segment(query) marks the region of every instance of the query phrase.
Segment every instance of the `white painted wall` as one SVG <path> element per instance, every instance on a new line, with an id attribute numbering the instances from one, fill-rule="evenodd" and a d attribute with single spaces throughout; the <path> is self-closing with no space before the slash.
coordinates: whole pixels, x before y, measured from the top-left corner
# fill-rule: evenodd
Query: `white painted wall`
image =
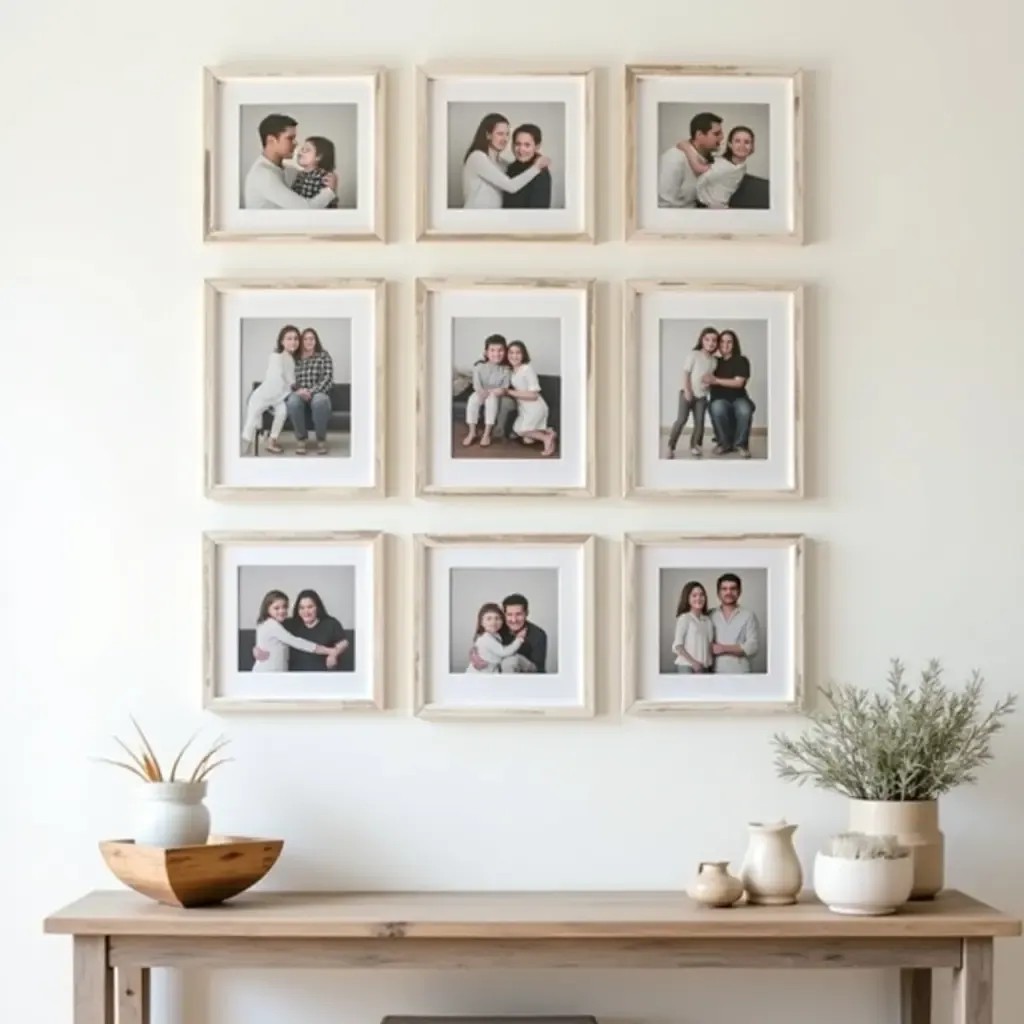
<path id="1" fill-rule="evenodd" d="M 806 863 L 824 834 L 845 824 L 842 800 L 775 780 L 768 737 L 788 722 L 748 717 L 619 721 L 619 540 L 623 530 L 801 530 L 809 534 L 808 671 L 812 686 L 833 677 L 882 686 L 888 656 L 942 656 L 953 681 L 982 666 L 995 694 L 1021 685 L 1017 584 L 1024 572 L 1019 511 L 1024 494 L 1019 323 L 1024 137 L 1018 130 L 1023 12 L 1015 0 L 824 3 L 801 0 L 721 0 L 705 5 L 609 0 L 523 0 L 499 17 L 474 0 L 311 3 L 291 13 L 266 0 L 182 0 L 155 31 L 130 0 L 53 1 L 4 7 L 0 72 L 13 104 L 3 182 L 2 304 L 6 350 L 33 370 L 6 389 L 7 433 L 0 451 L 0 616 L 6 627 L 0 790 L 4 815 L 1 1020 L 59 1024 L 70 1019 L 70 942 L 40 933 L 44 914 L 90 888 L 112 885 L 95 843 L 126 832 L 133 779 L 87 758 L 110 753 L 133 711 L 167 752 L 204 720 L 210 737 L 227 725 L 237 758 L 213 780 L 211 806 L 218 829 L 287 838 L 283 859 L 266 882 L 271 888 L 683 887 L 701 858 L 742 857 L 748 820 L 784 816 L 800 824 L 796 843 Z M 810 283 L 805 386 L 809 498 L 804 503 L 627 503 L 611 494 L 621 474 L 620 297 L 602 290 L 598 305 L 600 499 L 595 502 L 414 502 L 414 275 L 500 275 L 803 279 Z M 601 718 L 592 723 L 426 723 L 406 717 L 248 716 L 221 721 L 201 716 L 200 531 L 209 528 L 373 528 L 395 531 L 589 530 L 598 534 Z M 586 58 L 614 69 L 600 84 L 601 229 L 615 238 L 622 225 L 620 64 L 627 60 L 774 63 L 807 67 L 809 245 L 413 245 L 414 62 L 440 58 Z M 396 277 L 388 455 L 396 495 L 378 503 L 218 505 L 202 497 L 202 276 L 274 273 Z M 395 63 L 389 181 L 396 245 L 203 245 L 200 239 L 202 64 L 268 56 Z M 720 972 L 236 973 L 156 980 L 159 1024 L 179 1007 L 190 1024 L 371 1024 L 386 1012 L 590 1012 L 617 1024 L 818 1024 L 895 1023 L 896 977 L 884 972 Z M 948 882 L 1023 914 L 1024 715 L 1003 735 L 979 785 L 944 801 Z M 387 675 L 408 708 L 414 604 L 407 545 L 392 566 Z M 1024 1015 L 1024 942 L 1009 940 L 997 948 L 997 1024 L 1017 1024 Z"/>

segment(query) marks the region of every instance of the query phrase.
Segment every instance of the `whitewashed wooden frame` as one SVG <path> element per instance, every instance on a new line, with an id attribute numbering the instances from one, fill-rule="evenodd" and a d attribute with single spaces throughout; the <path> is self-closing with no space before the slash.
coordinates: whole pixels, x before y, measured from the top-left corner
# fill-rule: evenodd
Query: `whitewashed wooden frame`
<path id="1" fill-rule="evenodd" d="M 377 66 L 361 66 L 313 61 L 302 64 L 263 62 L 240 62 L 204 68 L 204 166 L 203 239 L 214 242 L 295 242 L 387 241 L 386 224 L 387 197 L 386 192 L 387 69 Z M 373 162 L 368 174 L 360 173 L 360 180 L 372 193 L 368 208 L 367 222 L 349 227 L 328 222 L 311 230 L 297 225 L 294 218 L 281 218 L 283 226 L 272 228 L 225 226 L 226 208 L 220 190 L 221 175 L 226 172 L 226 157 L 221 152 L 219 137 L 219 99 L 224 86 L 234 83 L 292 80 L 306 85 L 322 79 L 336 79 L 340 82 L 362 82 L 373 98 L 372 152 L 367 157 Z"/>
<path id="2" fill-rule="evenodd" d="M 798 69 L 747 67 L 730 65 L 678 65 L 634 64 L 625 67 L 625 117 L 624 220 L 627 241 L 703 242 L 707 241 L 804 244 L 804 161 L 803 72 Z M 641 167 L 642 155 L 638 141 L 644 115 L 639 94 L 645 82 L 658 79 L 682 82 L 704 80 L 727 83 L 731 80 L 741 86 L 752 83 L 782 87 L 785 95 L 778 114 L 786 118 L 789 130 L 781 133 L 788 144 L 786 158 L 777 158 L 785 173 L 784 187 L 789 199 L 781 227 L 768 223 L 768 218 L 748 218 L 750 224 L 743 226 L 729 214 L 741 211 L 703 210 L 682 211 L 705 216 L 690 220 L 690 226 L 646 227 L 640 205 Z M 735 88 L 729 83 L 724 89 Z"/>
<path id="3" fill-rule="evenodd" d="M 572 63 L 502 62 L 490 63 L 448 61 L 428 63 L 417 68 L 417 151 L 416 240 L 473 241 L 540 241 L 596 242 L 595 78 L 596 70 L 591 66 Z M 558 229 L 508 228 L 481 231 L 453 228 L 438 228 L 432 223 L 431 174 L 431 149 L 433 122 L 431 107 L 431 90 L 433 83 L 466 78 L 498 79 L 506 82 L 516 78 L 528 79 L 532 77 L 579 81 L 583 92 L 581 171 L 580 176 L 584 192 L 578 226 Z"/>
<path id="4" fill-rule="evenodd" d="M 596 537 L 588 534 L 485 535 L 481 534 L 416 534 L 414 538 L 414 591 L 417 613 L 414 625 L 414 714 L 425 719 L 486 719 L 593 718 L 596 713 L 595 682 L 595 647 L 596 643 L 594 553 Z M 468 551 L 506 545 L 516 549 L 566 549 L 577 556 L 581 576 L 577 583 L 578 602 L 574 603 L 560 594 L 559 641 L 564 637 L 566 624 L 561 613 L 572 606 L 578 619 L 580 672 L 575 682 L 577 699 L 573 703 L 557 704 L 540 701 L 511 705 L 481 703 L 472 705 L 439 703 L 433 699 L 433 681 L 431 677 L 431 640 L 440 635 L 427 612 L 434 604 L 430 596 L 431 569 L 429 562 L 434 552 Z M 514 676 L 518 680 L 537 680 L 541 675 Z M 497 675 L 477 677 L 482 680 L 513 677 Z M 447 650 L 447 627 L 443 642 Z M 450 605 L 446 604 L 446 615 L 450 614 Z M 565 582 L 560 579 L 560 593 Z"/>
<path id="5" fill-rule="evenodd" d="M 208 531 L 203 534 L 203 664 L 202 707 L 213 712 L 313 712 L 384 711 L 387 707 L 385 648 L 386 569 L 385 534 L 378 531 L 352 532 L 325 531 L 293 532 L 243 531 Z M 291 551 L 343 547 L 363 551 L 370 576 L 370 600 L 360 605 L 361 613 L 371 615 L 371 627 L 356 633 L 361 638 L 356 650 L 369 652 L 372 666 L 365 695 L 358 697 L 279 698 L 227 696 L 222 694 L 221 645 L 220 627 L 225 610 L 219 584 L 222 552 L 237 546 L 248 548 L 285 548 Z"/>
<path id="6" fill-rule="evenodd" d="M 387 324 L 387 283 L 384 279 L 320 278 L 218 278 L 205 281 L 204 412 L 204 484 L 207 497 L 226 500 L 293 500 L 379 499 L 386 495 L 385 456 L 387 410 L 386 404 Z M 364 485 L 334 485 L 270 486 L 224 483 L 222 464 L 225 455 L 221 419 L 221 390 L 226 384 L 221 364 L 221 306 L 226 296 L 254 293 L 289 292 L 315 294 L 335 291 L 343 296 L 365 291 L 371 298 L 373 314 L 372 349 L 369 356 L 369 378 L 364 393 L 372 409 L 368 428 L 372 451 L 368 457 L 371 479 Z M 338 460 L 310 454 L 305 458 L 327 464 Z"/>
<path id="7" fill-rule="evenodd" d="M 803 713 L 805 702 L 805 636 L 806 538 L 801 534 L 762 533 L 709 535 L 666 533 L 626 533 L 623 540 L 622 559 L 623 586 L 622 649 L 622 711 L 627 714 L 683 714 L 702 713 L 763 715 Z M 787 596 L 785 609 L 775 608 L 767 627 L 788 616 L 786 628 L 770 634 L 769 652 L 783 645 L 780 673 L 785 681 L 785 696 L 777 700 L 727 699 L 670 699 L 648 696 L 639 624 L 650 605 L 643 589 L 641 561 L 651 549 L 688 550 L 699 560 L 698 552 L 729 550 L 735 553 L 738 561 L 743 561 L 746 553 L 761 551 L 776 554 L 780 564 L 778 569 L 786 578 L 778 589 Z M 759 679 L 763 676 L 729 676 L 728 679 Z M 715 679 L 711 676 L 684 676 L 680 679 Z M 708 592 L 709 606 L 715 603 L 715 595 Z"/>
<path id="8" fill-rule="evenodd" d="M 596 495 L 595 468 L 596 397 L 595 392 L 595 282 L 589 279 L 537 278 L 430 279 L 417 279 L 417 447 L 415 492 L 419 496 L 470 495 L 516 496 L 537 495 L 582 498 L 592 498 Z M 435 444 L 447 443 L 448 438 L 440 438 L 434 424 L 435 413 L 434 350 L 431 303 L 436 295 L 457 292 L 480 292 L 565 295 L 576 291 L 582 303 L 584 345 L 579 355 L 585 377 L 581 392 L 584 405 L 579 441 L 583 448 L 578 457 L 581 464 L 576 482 L 503 485 L 488 484 L 481 476 L 481 482 L 455 485 L 436 481 L 432 465 Z M 554 469 L 563 468 L 562 460 L 523 460 L 522 466 L 536 477 L 541 474 L 557 476 Z M 557 442 L 561 452 L 567 417 L 562 416 L 563 431 Z M 498 461 L 481 460 L 473 465 L 495 465 Z M 506 465 L 517 460 L 499 460 Z"/>
<path id="9" fill-rule="evenodd" d="M 803 499 L 804 493 L 805 434 L 803 390 L 804 368 L 804 326 L 805 286 L 798 282 L 646 280 L 626 280 L 623 306 L 624 334 L 622 373 L 624 395 L 623 490 L 626 497 L 649 499 L 703 498 L 758 499 Z M 746 473 L 754 482 L 748 486 L 694 482 L 692 486 L 656 485 L 644 481 L 645 436 L 641 420 L 645 410 L 644 376 L 648 369 L 642 337 L 642 304 L 645 298 L 661 294 L 736 299 L 741 303 L 760 297 L 773 304 L 782 301 L 791 327 L 783 341 L 785 349 L 769 369 L 783 377 L 781 390 L 774 397 L 769 390 L 769 412 L 781 426 L 781 454 L 775 475 L 783 479 L 775 484 L 766 470 L 764 484 L 758 484 L 755 479 L 763 474 L 754 460 L 718 462 L 705 456 L 691 476 L 711 476 L 722 467 L 735 467 L 737 474 Z M 679 460 L 672 464 L 683 472 L 694 464 Z M 770 468 L 770 459 L 758 460 Z"/>

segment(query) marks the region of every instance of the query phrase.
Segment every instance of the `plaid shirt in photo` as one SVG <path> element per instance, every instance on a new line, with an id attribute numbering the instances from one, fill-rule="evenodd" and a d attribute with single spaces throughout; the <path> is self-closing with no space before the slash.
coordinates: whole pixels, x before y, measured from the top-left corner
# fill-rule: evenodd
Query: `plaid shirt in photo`
<path id="1" fill-rule="evenodd" d="M 319 169 L 307 171 L 300 171 L 296 176 L 291 186 L 292 191 L 306 199 L 315 198 L 326 186 L 325 179 L 327 173 Z M 337 199 L 328 204 L 328 208 L 337 207 Z"/>
<path id="2" fill-rule="evenodd" d="M 327 393 L 333 384 L 333 360 L 327 351 L 323 350 L 307 358 L 297 359 L 295 363 L 295 390 L 307 389 L 315 393 L 320 392 Z"/>

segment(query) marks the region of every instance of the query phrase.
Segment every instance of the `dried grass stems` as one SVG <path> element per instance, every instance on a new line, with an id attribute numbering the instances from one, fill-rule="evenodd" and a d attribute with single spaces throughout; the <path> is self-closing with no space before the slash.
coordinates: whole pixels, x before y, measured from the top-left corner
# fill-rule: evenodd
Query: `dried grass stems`
<path id="1" fill-rule="evenodd" d="M 114 740 L 128 755 L 128 762 L 102 757 L 95 759 L 101 762 L 117 766 L 129 771 L 148 783 L 184 781 L 190 783 L 203 782 L 216 767 L 234 759 L 229 757 L 215 757 L 230 741 L 221 735 L 197 762 L 188 778 L 178 778 L 178 772 L 185 752 L 199 733 L 192 735 L 178 752 L 166 777 L 152 746 L 134 717 L 129 716 L 141 742 L 140 748 L 136 751 L 115 735 Z"/>
<path id="2" fill-rule="evenodd" d="M 952 691 L 942 683 L 940 662 L 929 660 L 915 693 L 903 680 L 905 666 L 894 658 L 888 678 L 887 693 L 876 693 L 849 685 L 838 685 L 822 690 L 829 708 L 809 715 L 813 723 L 803 735 L 795 739 L 779 734 L 773 735 L 777 776 L 800 785 L 807 783 L 860 800 L 905 802 L 933 800 L 957 786 L 975 783 L 977 770 L 992 759 L 991 739 L 1004 725 L 1003 718 L 1014 711 L 1017 695 L 1009 695 L 983 716 L 980 710 L 983 680 L 976 670 L 961 692 Z"/>

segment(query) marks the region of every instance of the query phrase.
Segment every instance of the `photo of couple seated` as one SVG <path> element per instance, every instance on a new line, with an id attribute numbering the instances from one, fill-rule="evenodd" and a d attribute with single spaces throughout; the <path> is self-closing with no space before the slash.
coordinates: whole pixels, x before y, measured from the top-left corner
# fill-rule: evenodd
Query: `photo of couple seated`
<path id="1" fill-rule="evenodd" d="M 241 172 L 240 206 L 248 210 L 282 210 L 355 209 L 357 205 L 356 155 L 357 104 L 307 104 L 292 114 L 254 105 L 243 105 L 241 109 L 240 144 Z M 300 121 L 303 127 L 302 142 L 298 138 Z M 344 160 L 344 171 L 339 166 L 339 160 Z"/>
<path id="2" fill-rule="evenodd" d="M 560 364 L 561 320 L 553 318 L 510 318 L 487 320 L 480 318 L 456 318 L 453 325 L 452 458 L 558 458 L 557 445 L 561 387 Z M 500 326 L 502 334 L 490 329 Z"/>
<path id="3" fill-rule="evenodd" d="M 448 209 L 565 209 L 565 168 L 564 163 L 565 105 L 558 103 L 511 104 L 504 113 L 493 109 L 479 116 L 480 103 L 449 103 Z M 514 120 L 508 109 L 514 109 L 517 115 Z"/>
<path id="4" fill-rule="evenodd" d="M 352 566 L 289 566 L 259 565 L 240 567 L 238 577 L 239 595 L 238 618 L 238 671 L 261 673 L 330 672 L 353 672 L 355 668 L 354 634 L 355 570 Z"/>
<path id="5" fill-rule="evenodd" d="M 466 673 L 546 673 L 547 635 L 543 629 L 528 620 L 528 603 L 524 595 L 508 595 L 500 604 L 489 602 L 482 605 L 478 612 L 473 644 L 468 657 Z"/>
<path id="6" fill-rule="evenodd" d="M 767 673 L 765 624 L 767 601 L 767 571 L 763 569 L 745 570 L 743 579 L 738 573 L 726 571 L 675 569 L 662 569 L 661 673 L 738 675 Z M 708 591 L 716 593 L 718 605 L 712 609 Z M 680 579 L 687 580 L 680 587 Z"/>
<path id="7" fill-rule="evenodd" d="M 768 145 L 769 104 L 724 105 L 716 111 L 696 110 L 691 104 L 661 102 L 658 106 L 659 152 L 657 187 L 659 208 L 719 209 L 770 209 Z"/>
<path id="8" fill-rule="evenodd" d="M 265 318 L 244 318 L 241 324 L 242 456 L 258 457 L 262 454 L 304 456 L 311 452 L 319 456 L 349 457 L 351 453 L 351 320 L 346 318 L 307 320 L 304 327 Z M 286 428 L 290 437 L 286 440 L 282 437 Z"/>
<path id="9" fill-rule="evenodd" d="M 662 319 L 661 324 L 661 395 L 660 428 L 662 439 L 658 458 L 672 460 L 684 455 L 697 460 L 706 456 L 766 459 L 768 455 L 766 368 L 768 329 L 767 321 L 733 321 L 738 327 L 697 326 L 693 320 Z M 707 421 L 710 420 L 710 448 L 705 446 Z M 752 376 L 752 360 L 762 371 Z M 740 325 L 745 339 L 741 344 Z"/>

